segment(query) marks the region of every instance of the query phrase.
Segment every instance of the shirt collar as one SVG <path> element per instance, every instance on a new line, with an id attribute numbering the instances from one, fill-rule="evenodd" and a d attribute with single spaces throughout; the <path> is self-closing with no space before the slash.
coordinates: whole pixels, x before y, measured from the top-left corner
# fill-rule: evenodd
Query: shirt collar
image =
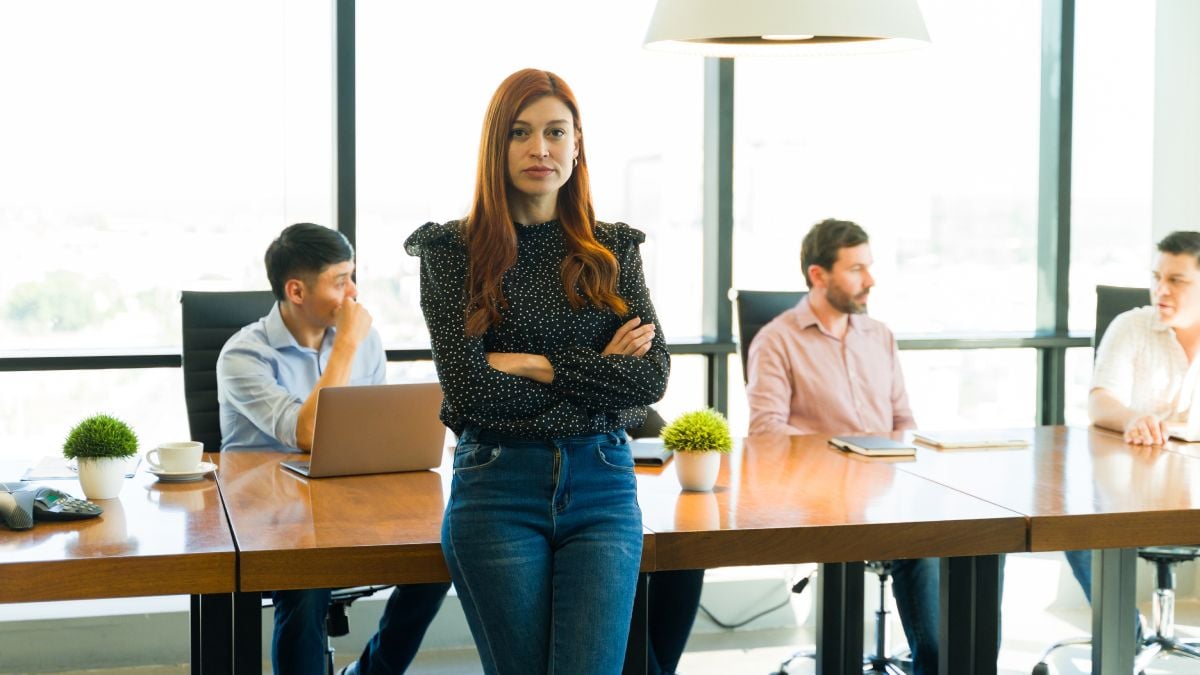
<path id="1" fill-rule="evenodd" d="M 815 325 L 821 332 L 826 332 L 813 311 L 809 301 L 811 292 L 804 296 L 792 311 L 798 327 L 803 330 Z M 849 330 L 860 331 L 868 328 L 869 324 L 864 320 L 866 315 L 852 314 L 849 317 Z"/>
<path id="2" fill-rule="evenodd" d="M 264 320 L 264 328 L 268 344 L 274 349 L 279 350 L 290 348 L 298 350 L 302 349 L 282 319 L 280 305 L 277 300 Z"/>

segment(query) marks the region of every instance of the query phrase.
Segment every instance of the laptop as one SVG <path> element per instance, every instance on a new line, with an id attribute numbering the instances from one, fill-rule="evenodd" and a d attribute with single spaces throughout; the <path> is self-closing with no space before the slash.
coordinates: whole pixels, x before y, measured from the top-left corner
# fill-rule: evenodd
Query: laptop
<path id="1" fill-rule="evenodd" d="M 439 383 L 408 384 L 327 387 L 319 389 L 312 450 L 307 460 L 283 460 L 283 466 L 302 475 L 313 478 L 427 470 L 440 466 L 447 432 L 438 416 L 443 399 Z"/>
<path id="2" fill-rule="evenodd" d="M 922 431 L 913 433 L 913 438 L 920 443 L 943 449 L 998 448 L 1025 447 L 1029 446 L 1029 441 L 1015 435 L 993 432 L 947 431 Z"/>

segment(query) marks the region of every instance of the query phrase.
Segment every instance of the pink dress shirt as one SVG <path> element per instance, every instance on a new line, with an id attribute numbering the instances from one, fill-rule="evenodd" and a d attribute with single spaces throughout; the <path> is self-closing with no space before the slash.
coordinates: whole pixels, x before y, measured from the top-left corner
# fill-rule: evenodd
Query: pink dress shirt
<path id="1" fill-rule="evenodd" d="M 894 336 L 884 324 L 865 315 L 851 315 L 845 338 L 839 339 L 827 333 L 813 313 L 806 295 L 796 306 L 777 317 L 760 330 L 749 348 L 747 393 L 750 407 L 750 434 L 872 433 L 914 428 L 915 424 L 906 393 Z"/>

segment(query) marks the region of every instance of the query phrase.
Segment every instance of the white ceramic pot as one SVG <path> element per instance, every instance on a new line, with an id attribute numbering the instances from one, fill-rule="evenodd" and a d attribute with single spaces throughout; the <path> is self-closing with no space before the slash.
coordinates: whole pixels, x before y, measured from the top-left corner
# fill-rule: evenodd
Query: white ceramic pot
<path id="1" fill-rule="evenodd" d="M 78 471 L 81 487 L 88 500 L 99 500 L 112 499 L 118 497 L 124 482 L 126 462 L 124 458 L 78 458 Z"/>
<path id="2" fill-rule="evenodd" d="M 676 451 L 673 456 L 679 481 L 683 490 L 700 491 L 711 491 L 715 483 L 719 472 L 722 452 L 700 452 Z"/>

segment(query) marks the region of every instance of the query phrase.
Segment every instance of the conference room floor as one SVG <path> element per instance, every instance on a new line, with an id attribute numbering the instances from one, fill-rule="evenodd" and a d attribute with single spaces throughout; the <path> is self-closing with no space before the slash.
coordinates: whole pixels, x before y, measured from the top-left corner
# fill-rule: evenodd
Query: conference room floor
<path id="1" fill-rule="evenodd" d="M 1057 598 L 1078 592 L 1055 553 L 1010 555 L 1006 568 L 1006 583 L 1010 589 L 1020 587 L 1026 590 L 1020 600 L 1008 593 L 1004 607 L 1004 639 L 999 662 L 999 675 L 1027 675 L 1049 640 L 1087 634 L 1091 619 L 1089 611 L 1068 597 L 1059 602 Z M 815 635 L 811 628 L 744 629 L 734 632 L 711 632 L 702 616 L 679 668 L 681 675 L 765 675 L 774 671 L 796 646 L 812 645 Z M 471 649 L 423 650 L 410 672 L 414 675 L 472 675 L 479 672 L 478 659 Z M 1058 675 L 1079 675 L 1088 672 L 1089 656 L 1085 648 L 1061 650 L 1052 662 Z M 72 671 L 68 675 L 181 675 L 189 672 L 186 665 Z M 1182 600 L 1177 607 L 1178 632 L 1182 636 L 1200 636 L 1200 600 Z M 1145 675 L 1179 675 L 1196 672 L 1195 662 L 1172 657 L 1157 660 Z M 813 661 L 805 661 L 793 673 L 814 673 Z M 352 658 L 352 654 L 339 652 L 339 664 Z"/>

